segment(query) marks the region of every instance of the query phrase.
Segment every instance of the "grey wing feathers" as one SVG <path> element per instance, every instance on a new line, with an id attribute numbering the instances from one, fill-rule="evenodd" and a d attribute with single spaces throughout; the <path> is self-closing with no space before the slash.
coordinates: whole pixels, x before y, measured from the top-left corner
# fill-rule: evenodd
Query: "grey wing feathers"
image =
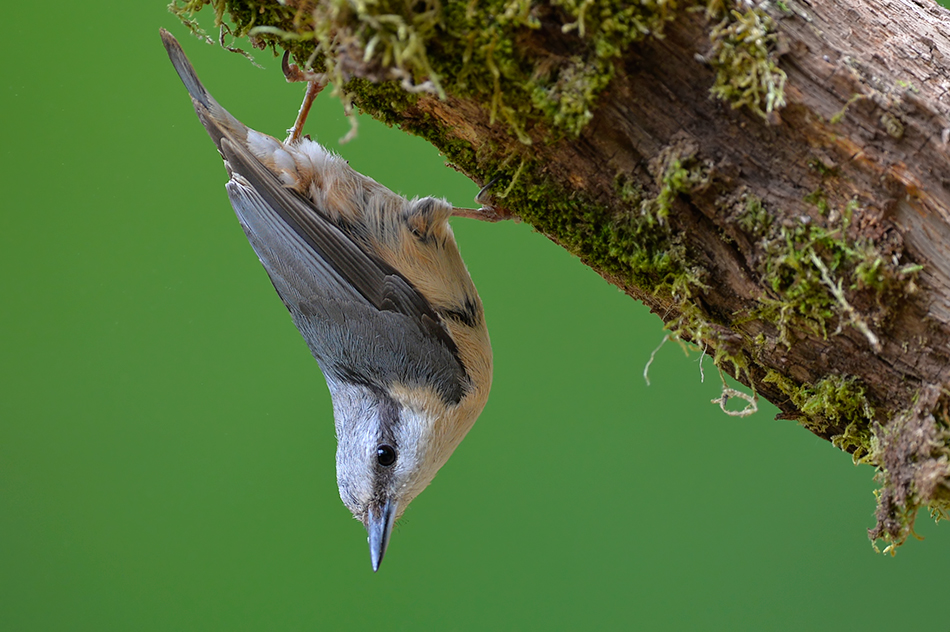
<path id="1" fill-rule="evenodd" d="M 275 214 L 310 246 L 322 261 L 330 266 L 344 282 L 348 292 L 354 289 L 370 304 L 378 310 L 402 313 L 410 318 L 449 349 L 456 356 L 458 352 L 457 347 L 438 315 L 425 298 L 397 271 L 380 259 L 365 252 L 297 192 L 284 187 L 274 175 L 243 147 L 222 139 L 221 150 L 232 172 L 241 175 L 254 190 L 270 213 Z"/>
<path id="2" fill-rule="evenodd" d="M 438 316 L 411 285 L 385 263 L 363 252 L 296 192 L 285 188 L 261 165 L 226 139 L 221 144 L 233 176 L 226 189 L 251 243 L 299 329 L 325 373 L 344 380 L 382 389 L 393 382 L 434 386 L 447 403 L 458 403 L 463 396 L 467 379 L 456 346 Z"/>

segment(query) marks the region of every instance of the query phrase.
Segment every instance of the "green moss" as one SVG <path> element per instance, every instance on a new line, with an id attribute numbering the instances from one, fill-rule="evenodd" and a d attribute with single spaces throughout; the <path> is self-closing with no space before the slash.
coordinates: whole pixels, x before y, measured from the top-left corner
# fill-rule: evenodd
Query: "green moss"
<path id="1" fill-rule="evenodd" d="M 832 443 L 838 448 L 852 453 L 855 462 L 867 460 L 872 448 L 871 427 L 875 412 L 867 397 L 865 388 L 857 378 L 837 375 L 830 375 L 813 384 L 800 385 L 770 369 L 762 381 L 775 385 L 790 398 L 802 414 L 801 424 L 819 436 L 829 436 L 831 427 L 839 427 L 843 423 L 847 423 L 843 432 L 831 436 Z"/>
<path id="2" fill-rule="evenodd" d="M 751 235 L 758 238 L 764 237 L 770 234 L 774 218 L 768 211 L 760 198 L 752 195 L 743 195 L 744 209 L 738 218 L 737 222 L 742 230 Z"/>
<path id="3" fill-rule="evenodd" d="M 743 12 L 736 10 L 728 11 L 722 21 L 712 29 L 710 36 L 713 48 L 708 60 L 717 73 L 714 85 L 711 89 L 713 95 L 732 104 L 733 108 L 747 107 L 755 113 L 767 119 L 772 112 L 785 106 L 784 91 L 786 75 L 776 64 L 776 53 L 778 38 L 775 22 L 762 9 L 749 7 Z"/>
<path id="4" fill-rule="evenodd" d="M 659 171 L 662 175 L 659 182 L 659 193 L 655 198 L 647 202 L 643 207 L 644 214 L 653 217 L 660 222 L 664 222 L 669 215 L 674 200 L 681 194 L 685 194 L 705 186 L 709 181 L 709 165 L 702 163 L 691 153 L 685 156 L 676 155 L 674 147 L 674 153 L 670 154 L 669 149 L 663 150 L 655 161 L 660 165 Z"/>
<path id="5" fill-rule="evenodd" d="M 393 79 L 406 91 L 429 91 L 444 97 L 449 94 L 489 104 L 491 120 L 502 120 L 521 143 L 531 144 L 534 130 L 540 123 L 551 141 L 560 135 L 577 136 L 592 117 L 598 98 L 614 76 L 617 62 L 631 45 L 647 37 L 662 36 L 664 25 L 675 17 L 678 4 L 692 5 L 694 0 L 641 0 L 633 4 L 619 0 L 553 0 L 549 5 L 520 0 L 490 0 L 482 3 L 378 0 L 355 4 L 346 0 L 323 0 L 312 4 L 313 10 L 293 9 L 274 0 L 214 0 L 214 26 L 229 28 L 235 37 L 250 35 L 256 45 L 287 48 L 301 63 L 308 62 L 330 75 L 336 85 L 344 85 L 355 63 L 368 70 L 376 83 Z M 721 2 L 707 12 L 727 16 L 710 32 L 714 50 L 709 62 L 718 70 L 712 93 L 738 107 L 745 105 L 763 116 L 783 106 L 785 74 L 774 63 L 776 39 L 773 22 L 761 9 L 725 10 L 733 3 Z M 541 45 L 531 43 L 544 22 L 561 23 L 561 30 L 577 37 L 568 55 L 545 54 Z M 175 0 L 170 9 L 195 31 L 200 31 L 192 17 L 206 5 L 207 0 Z"/>
<path id="6" fill-rule="evenodd" d="M 838 169 L 835 167 L 827 165 L 821 158 L 814 157 L 814 158 L 809 159 L 807 163 L 810 168 L 820 174 L 822 178 L 828 178 L 838 176 Z"/>
<path id="7" fill-rule="evenodd" d="M 556 128 L 577 136 L 591 117 L 596 98 L 608 85 L 615 72 L 615 61 L 620 58 L 631 44 L 651 35 L 661 34 L 665 23 L 675 16 L 676 0 L 647 0 L 631 3 L 615 0 L 595 2 L 591 0 L 555 0 L 552 5 L 567 13 L 573 21 L 562 26 L 563 32 L 576 32 L 587 47 L 586 54 L 572 56 L 568 63 L 555 72 L 548 72 L 539 65 L 532 69 L 531 86 L 532 102 Z"/>
<path id="8" fill-rule="evenodd" d="M 355 96 L 363 110 L 371 114 L 377 119 L 391 126 L 400 126 L 405 122 L 399 114 L 411 108 L 419 98 L 419 94 L 405 91 L 395 82 L 385 82 L 377 84 L 361 78 L 354 78 L 347 85 L 348 90 Z M 435 124 L 420 125 L 421 121 L 417 121 L 413 128 L 414 130 L 426 127 L 435 127 Z M 435 123 L 426 119 L 424 123 Z"/>
<path id="9" fill-rule="evenodd" d="M 851 325 L 863 332 L 874 347 L 877 343 L 867 317 L 853 307 L 856 298 L 866 310 L 886 315 L 887 304 L 916 291 L 915 278 L 920 270 L 918 266 L 898 266 L 881 252 L 870 239 L 850 239 L 848 229 L 858 203 L 852 199 L 840 210 L 830 207 L 823 189 L 818 189 L 804 199 L 838 226 L 828 227 L 818 224 L 805 215 L 800 221 L 772 225 L 766 218 L 770 216 L 759 200 L 750 200 L 736 221 L 741 228 L 759 239 L 764 251 L 759 260 L 758 269 L 767 291 L 760 299 L 760 306 L 751 316 L 770 322 L 778 328 L 780 341 L 791 347 L 793 330 L 803 329 L 827 338 L 845 325 Z"/>
<path id="10" fill-rule="evenodd" d="M 266 31 L 250 39 L 253 46 L 261 49 L 268 47 L 276 54 L 278 46 L 298 56 L 313 48 L 302 45 L 302 38 L 293 33 L 274 28 L 273 24 L 291 24 L 306 18 L 291 8 L 276 2 L 243 3 L 229 2 L 222 0 L 174 0 L 168 7 L 189 29 L 195 35 L 206 38 L 209 42 L 213 41 L 193 18 L 205 5 L 210 5 L 214 13 L 213 27 L 219 30 L 217 41 L 229 51 L 240 53 L 249 58 L 252 56 L 245 51 L 225 43 L 225 36 L 229 35 L 235 39 L 251 35 L 255 29 L 263 27 Z"/>
<path id="11" fill-rule="evenodd" d="M 843 119 L 851 105 L 859 100 L 867 98 L 864 94 L 856 93 L 852 95 L 839 112 L 832 116 L 829 121 L 832 124 L 837 124 Z"/>
<path id="12" fill-rule="evenodd" d="M 662 33 L 663 26 L 675 16 L 676 0 L 642 0 L 634 4 L 615 0 L 555 0 L 546 6 L 524 0 L 440 3 L 436 0 L 409 3 L 393 0 L 372 0 L 357 4 L 344 0 L 323 0 L 312 4 L 313 11 L 292 9 L 272 0 L 217 0 L 213 5 L 216 28 L 222 25 L 228 15 L 236 36 L 249 34 L 261 44 L 292 49 L 299 62 L 312 61 L 341 86 L 349 76 L 347 69 L 358 63 L 378 81 L 395 80 L 404 90 L 467 97 L 489 104 L 492 121 L 501 119 L 524 145 L 532 142 L 531 130 L 541 123 L 550 135 L 578 135 L 591 118 L 598 98 L 614 76 L 616 62 L 633 42 Z M 532 37 L 540 28 L 543 20 L 562 24 L 562 31 L 577 38 L 570 55 L 546 55 L 539 43 L 532 48 Z M 204 0 L 176 0 L 171 9 L 194 30 L 198 29 L 192 18 L 204 5 Z"/>
<path id="13" fill-rule="evenodd" d="M 633 4 L 619 0 L 553 0 L 549 3 L 533 3 L 528 0 L 489 0 L 485 2 L 461 2 L 373 0 L 356 4 L 348 0 L 321 0 L 292 7 L 275 0 L 175 0 L 169 8 L 196 32 L 200 31 L 193 18 L 205 5 L 212 7 L 215 27 L 228 30 L 236 37 L 248 35 L 256 47 L 288 48 L 299 62 L 327 72 L 336 85 L 349 92 L 353 66 L 376 84 L 394 80 L 405 92 L 421 91 L 472 99 L 488 105 L 492 122 L 500 119 L 521 143 L 528 145 L 542 137 L 545 141 L 579 134 L 592 117 L 598 98 L 614 77 L 617 62 L 633 44 L 649 37 L 662 37 L 664 26 L 675 17 L 679 5 L 693 5 L 697 0 L 641 0 Z M 711 32 L 717 77 L 713 92 L 738 106 L 746 105 L 763 115 L 782 106 L 785 74 L 774 65 L 775 34 L 773 21 L 759 9 L 726 10 L 736 4 L 723 0 L 708 5 L 707 14 L 727 16 Z M 554 24 L 575 40 L 568 54 L 548 53 L 543 46 L 542 26 Z"/>
<path id="14" fill-rule="evenodd" d="M 821 272 L 811 259 L 812 253 L 821 252 L 818 256 L 832 260 L 831 271 L 837 271 L 847 260 L 848 250 L 845 244 L 836 240 L 836 235 L 818 226 L 800 225 L 792 228 L 780 227 L 776 236 L 766 244 L 766 259 L 763 272 L 763 281 L 771 291 L 771 295 L 762 297 L 758 316 L 777 325 L 781 342 L 791 347 L 790 329 L 797 327 L 803 327 L 824 337 L 828 335 L 830 321 L 834 320 L 838 312 L 838 305 L 822 278 Z"/>

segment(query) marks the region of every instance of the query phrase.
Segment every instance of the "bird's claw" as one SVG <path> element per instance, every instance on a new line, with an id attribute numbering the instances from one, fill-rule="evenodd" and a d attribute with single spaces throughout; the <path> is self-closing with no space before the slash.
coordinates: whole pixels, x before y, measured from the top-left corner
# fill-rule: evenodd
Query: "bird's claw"
<path id="1" fill-rule="evenodd" d="M 483 186 L 475 197 L 475 201 L 479 203 L 480 207 L 476 209 L 466 208 L 454 208 L 452 214 L 454 217 L 462 217 L 481 220 L 482 221 L 495 222 L 506 220 L 520 220 L 520 217 L 505 208 L 491 204 L 491 196 L 487 195 L 488 191 L 500 180 L 501 176 L 496 176 Z"/>

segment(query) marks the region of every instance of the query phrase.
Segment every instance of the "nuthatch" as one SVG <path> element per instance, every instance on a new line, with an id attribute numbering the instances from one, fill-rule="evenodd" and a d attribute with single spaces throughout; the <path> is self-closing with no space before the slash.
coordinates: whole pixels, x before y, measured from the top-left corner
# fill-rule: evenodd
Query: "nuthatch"
<path id="1" fill-rule="evenodd" d="M 204 88 L 177 41 L 163 29 L 161 36 L 172 63 L 188 91 L 199 118 L 219 150 L 230 177 L 225 190 L 251 244 L 325 376 L 333 404 L 337 440 L 337 480 L 342 501 L 366 527 L 374 572 L 384 556 L 394 522 L 432 479 L 466 435 L 487 402 L 492 376 L 492 354 L 481 300 L 461 258 L 448 219 L 454 215 L 479 217 L 478 211 L 455 209 L 444 200 L 428 198 L 408 200 L 349 167 L 343 159 L 298 132 L 285 142 L 249 129 L 220 106 Z M 485 219 L 496 219 L 487 208 Z"/>

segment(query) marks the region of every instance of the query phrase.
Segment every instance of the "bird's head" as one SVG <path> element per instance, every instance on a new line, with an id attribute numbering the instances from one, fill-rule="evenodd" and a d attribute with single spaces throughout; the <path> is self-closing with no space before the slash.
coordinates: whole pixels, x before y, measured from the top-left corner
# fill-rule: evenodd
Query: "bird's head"
<path id="1" fill-rule="evenodd" d="M 419 389 L 397 388 L 387 392 L 359 384 L 334 383 L 331 387 L 338 443 L 337 454 L 337 478 L 341 499 L 367 530 L 373 569 L 377 571 L 387 548 L 394 523 L 403 513 L 411 502 L 431 481 L 474 423 L 483 402 L 473 407 L 471 396 L 456 406 L 446 406 L 437 393 Z"/>

